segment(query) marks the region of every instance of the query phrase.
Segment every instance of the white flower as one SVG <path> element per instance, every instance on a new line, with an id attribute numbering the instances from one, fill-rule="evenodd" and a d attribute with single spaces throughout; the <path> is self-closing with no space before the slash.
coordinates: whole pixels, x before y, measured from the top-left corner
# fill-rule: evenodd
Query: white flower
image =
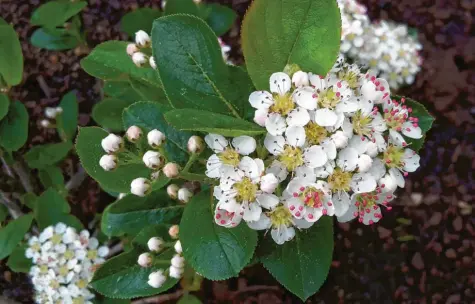
<path id="1" fill-rule="evenodd" d="M 296 88 L 297 87 L 309 86 L 309 78 L 308 73 L 307 73 L 300 71 L 296 71 L 292 76 L 292 82 Z"/>
<path id="2" fill-rule="evenodd" d="M 138 47 L 139 46 L 141 48 L 145 47 L 149 47 L 151 42 L 150 36 L 144 31 L 143 30 L 139 30 L 135 35 L 135 41 Z"/>
<path id="3" fill-rule="evenodd" d="M 171 265 L 178 268 L 182 268 L 184 267 L 185 259 L 181 256 L 179 254 L 175 254 L 171 260 Z"/>
<path id="4" fill-rule="evenodd" d="M 383 103 L 384 113 L 384 119 L 386 123 L 390 128 L 389 133 L 390 142 L 398 146 L 402 147 L 406 147 L 407 145 L 406 141 L 402 135 L 411 138 L 418 139 L 422 138 L 422 131 L 418 124 L 418 119 L 414 117 L 409 116 L 412 111 L 413 110 L 405 105 L 404 106 L 405 100 L 404 97 L 399 104 L 396 100 L 389 99 Z"/>
<path id="5" fill-rule="evenodd" d="M 45 110 L 45 115 L 46 117 L 51 119 L 55 119 L 58 114 L 62 112 L 62 110 L 63 109 L 59 108 L 46 107 Z M 61 109 L 61 111 L 58 111 L 58 109 Z"/>
<path id="6" fill-rule="evenodd" d="M 117 166 L 117 157 L 114 155 L 103 155 L 100 160 L 99 163 L 102 168 L 106 171 L 110 171 L 116 168 Z"/>
<path id="7" fill-rule="evenodd" d="M 147 195 L 151 187 L 151 185 L 150 181 L 145 178 L 135 178 L 131 183 L 131 193 L 135 195 L 143 197 L 143 196 Z"/>
<path id="8" fill-rule="evenodd" d="M 126 135 L 129 141 L 134 142 L 138 141 L 142 135 L 143 134 L 141 128 L 140 128 L 137 126 L 132 126 L 128 128 L 126 132 Z"/>
<path id="9" fill-rule="evenodd" d="M 188 203 L 192 197 L 193 195 L 193 194 L 189 189 L 185 188 L 181 188 L 178 190 L 178 194 L 177 196 L 178 200 L 184 203 Z"/>
<path id="10" fill-rule="evenodd" d="M 174 246 L 175 251 L 179 254 L 183 253 L 182 252 L 182 249 L 181 242 L 179 241 L 177 241 Z"/>
<path id="11" fill-rule="evenodd" d="M 167 194 L 173 199 L 177 199 L 178 197 L 179 186 L 175 184 L 170 184 L 167 188 Z"/>
<path id="12" fill-rule="evenodd" d="M 166 138 L 164 134 L 160 131 L 156 129 L 150 131 L 147 135 L 148 144 L 152 147 L 154 148 L 158 148 L 165 140 Z"/>
<path id="13" fill-rule="evenodd" d="M 391 207 L 388 206 L 389 202 L 394 199 L 395 196 L 391 193 L 387 193 L 369 192 L 371 193 L 353 194 L 351 200 L 350 206 L 346 213 L 338 217 L 338 222 L 346 222 L 358 217 L 359 221 L 360 222 L 366 225 L 370 225 L 376 223 L 382 218 L 381 207 L 382 206 L 391 211 Z"/>
<path id="14" fill-rule="evenodd" d="M 153 69 L 157 69 L 157 67 L 155 59 L 152 55 L 149 59 L 149 63 L 150 65 Z"/>
<path id="15" fill-rule="evenodd" d="M 114 153 L 119 151 L 123 145 L 123 139 L 120 137 L 114 134 L 109 134 L 108 136 L 103 139 L 102 138 L 101 145 L 105 152 L 110 153 Z"/>
<path id="16" fill-rule="evenodd" d="M 148 151 L 143 155 L 142 159 L 144 163 L 148 168 L 155 169 L 159 168 L 163 163 L 163 159 L 160 153 L 156 151 Z"/>
<path id="17" fill-rule="evenodd" d="M 139 255 L 137 263 L 142 267 L 150 267 L 152 263 L 152 256 L 148 253 L 143 253 Z"/>
<path id="18" fill-rule="evenodd" d="M 160 288 L 165 282 L 167 278 L 166 277 L 164 274 L 163 270 L 158 270 L 160 271 L 153 272 L 149 275 L 147 284 L 155 288 Z"/>
<path id="19" fill-rule="evenodd" d="M 204 149 L 204 143 L 202 138 L 198 136 L 191 136 L 188 141 L 187 146 L 188 151 L 191 153 L 201 153 Z"/>
<path id="20" fill-rule="evenodd" d="M 166 177 L 170 178 L 174 178 L 178 176 L 179 174 L 179 166 L 175 163 L 168 163 L 164 166 L 163 171 Z"/>
<path id="21" fill-rule="evenodd" d="M 127 45 L 126 51 L 129 56 L 133 56 L 133 54 L 139 51 L 139 50 L 136 44 L 132 43 L 131 43 Z"/>
<path id="22" fill-rule="evenodd" d="M 170 277 L 177 279 L 180 279 L 182 277 L 184 270 L 183 268 L 176 267 L 172 265 L 169 269 L 169 273 Z"/>
<path id="23" fill-rule="evenodd" d="M 154 252 L 158 252 L 161 251 L 162 248 L 164 243 L 162 238 L 157 237 L 153 237 L 148 240 L 147 245 L 150 251 Z"/>
<path id="24" fill-rule="evenodd" d="M 145 65 L 148 61 L 148 56 L 141 52 L 137 52 L 132 55 L 132 60 L 134 64 L 138 67 L 141 67 Z"/>

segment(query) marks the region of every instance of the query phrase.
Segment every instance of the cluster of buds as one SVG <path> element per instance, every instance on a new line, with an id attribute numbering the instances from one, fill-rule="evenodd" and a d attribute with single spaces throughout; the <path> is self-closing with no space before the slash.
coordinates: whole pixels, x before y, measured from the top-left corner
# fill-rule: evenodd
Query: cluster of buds
<path id="1" fill-rule="evenodd" d="M 63 111 L 64 110 L 60 107 L 46 107 L 44 113 L 44 114 L 47 119 L 44 119 L 40 121 L 40 125 L 45 128 L 50 128 L 55 126 L 55 123 L 50 122 L 53 120 L 56 120 L 57 116 L 61 114 Z"/>
<path id="2" fill-rule="evenodd" d="M 170 197 L 171 198 L 175 200 L 178 199 L 180 202 L 185 204 L 189 202 L 193 195 L 193 192 L 189 190 L 189 189 L 185 187 L 181 187 L 181 189 L 178 185 L 174 184 L 170 184 L 167 188 L 167 193 Z"/>
<path id="3" fill-rule="evenodd" d="M 147 63 L 154 69 L 156 69 L 156 63 L 154 58 L 151 54 L 151 39 L 148 33 L 140 29 L 135 35 L 135 43 L 128 44 L 126 49 L 127 53 L 132 59 L 132 60 L 136 66 L 141 67 L 145 66 Z"/>

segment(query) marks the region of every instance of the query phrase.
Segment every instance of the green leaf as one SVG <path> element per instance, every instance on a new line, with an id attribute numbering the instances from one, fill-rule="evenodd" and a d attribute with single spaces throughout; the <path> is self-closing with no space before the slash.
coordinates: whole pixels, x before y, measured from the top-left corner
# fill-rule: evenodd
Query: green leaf
<path id="1" fill-rule="evenodd" d="M 188 160 L 187 143 L 189 139 L 193 134 L 192 133 L 179 131 L 168 124 L 163 114 L 172 109 L 170 106 L 168 106 L 151 102 L 137 102 L 123 111 L 123 121 L 125 129 L 134 125 L 143 129 L 146 134 L 153 129 L 157 129 L 166 134 L 167 138 L 165 145 L 165 151 L 168 159 L 183 165 Z"/>
<path id="2" fill-rule="evenodd" d="M 257 233 L 246 225 L 242 224 L 234 228 L 226 228 L 216 225 L 214 221 L 214 209 L 212 209 L 212 196 L 209 189 L 193 197 L 191 201 L 187 204 L 180 224 L 180 238 L 183 248 L 183 254 L 186 260 L 198 273 L 211 280 L 223 280 L 238 275 L 241 270 L 245 267 L 252 257 L 257 243 Z"/>
<path id="3" fill-rule="evenodd" d="M 230 30 L 235 21 L 237 17 L 236 13 L 230 8 L 226 6 L 214 3 L 207 5 L 209 9 L 209 13 L 206 19 L 207 23 L 213 30 L 217 36 L 221 36 Z"/>
<path id="4" fill-rule="evenodd" d="M 133 239 L 132 242 L 134 246 L 142 248 L 145 251 L 149 251 L 147 243 L 153 237 L 159 237 L 167 242 L 171 242 L 172 240 L 170 237 L 168 232 L 170 225 L 159 224 L 161 225 L 157 225 L 147 226 L 140 231 Z"/>
<path id="5" fill-rule="evenodd" d="M 104 233 L 109 236 L 121 236 L 125 234 L 134 235 L 141 231 L 145 227 L 152 225 L 163 224 L 178 224 L 182 215 L 183 209 L 183 205 L 176 205 L 169 197 L 165 191 L 155 191 L 145 197 L 140 197 L 132 195 L 128 195 L 108 207 L 104 213 L 101 224 L 101 228 Z"/>
<path id="6" fill-rule="evenodd" d="M 266 269 L 287 289 L 296 295 L 304 301 L 316 292 L 322 285 L 326 279 L 332 262 L 333 244 L 333 225 L 332 218 L 323 216 L 313 227 L 308 229 L 297 231 L 294 239 L 281 245 L 277 245 L 271 238 L 270 235 L 266 235 L 261 242 L 258 252 L 261 261 Z"/>
<path id="7" fill-rule="evenodd" d="M 0 227 L 2 226 L 1 224 L 7 217 L 9 213 L 8 214 L 8 210 L 6 206 L 2 204 L 0 206 Z"/>
<path id="8" fill-rule="evenodd" d="M 22 81 L 23 71 L 23 56 L 18 36 L 14 29 L 11 25 L 0 25 L 0 74 L 8 85 L 11 86 L 18 85 Z"/>
<path id="9" fill-rule="evenodd" d="M 257 89 L 266 91 L 269 87 L 269 79 L 272 73 L 283 71 L 286 64 L 298 64 L 302 70 L 316 74 L 325 75 L 335 63 L 340 48 L 341 28 L 341 22 L 340 11 L 335 0 L 255 0 L 248 10 L 242 25 L 242 47 L 247 69 Z"/>
<path id="10" fill-rule="evenodd" d="M 158 288 L 154 288 L 147 284 L 148 277 L 151 273 L 160 269 L 164 270 L 169 267 L 169 261 L 174 254 L 174 250 L 170 249 L 157 256 L 153 265 L 147 268 L 142 267 L 137 264 L 138 256 L 142 253 L 142 250 L 135 249 L 119 255 L 108 260 L 96 271 L 90 284 L 95 290 L 101 294 L 111 298 L 128 299 L 138 297 L 142 297 L 154 295 L 165 291 L 175 285 L 179 281 L 169 277 L 162 287 Z M 159 259 L 163 261 L 156 261 Z"/>
<path id="11" fill-rule="evenodd" d="M 114 97 L 128 101 L 132 103 L 140 100 L 141 96 L 135 90 L 131 85 L 129 79 L 124 81 L 105 81 L 103 90 L 105 95 L 112 97 Z"/>
<path id="12" fill-rule="evenodd" d="M 57 125 L 57 129 L 60 135 L 63 140 L 69 140 L 73 139 L 76 133 L 78 124 L 79 113 L 78 115 L 78 105 L 76 93 L 75 91 L 71 91 L 64 95 L 59 105 L 63 111 L 56 119 Z"/>
<path id="13" fill-rule="evenodd" d="M 30 227 L 33 218 L 32 214 L 28 214 L 20 217 L 8 223 L 8 225 L 0 229 L 0 260 L 1 260 L 10 255 L 14 249 L 20 242 L 28 231 Z"/>
<path id="14" fill-rule="evenodd" d="M 79 45 L 79 41 L 77 37 L 69 35 L 68 31 L 64 29 L 48 29 L 40 28 L 35 30 L 30 39 L 31 44 L 36 47 L 51 50 L 57 51 L 66 50 L 72 49 Z"/>
<path id="15" fill-rule="evenodd" d="M 174 108 L 190 108 L 208 110 L 218 113 L 229 114 L 239 117 L 243 109 L 238 108 L 242 103 L 240 88 L 232 81 L 230 70 L 223 60 L 220 47 L 216 36 L 206 23 L 197 17 L 186 15 L 173 15 L 155 19 L 152 35 L 153 52 L 157 63 L 159 73 L 166 93 Z"/>
<path id="16" fill-rule="evenodd" d="M 1 16 L 0 19 L 0 25 L 8 25 L 8 24 Z"/>
<path id="17" fill-rule="evenodd" d="M 126 299 L 119 299 L 107 298 L 103 298 L 96 304 L 130 304 L 131 302 L 130 300 Z M 95 301 L 94 303 L 96 303 Z"/>
<path id="18" fill-rule="evenodd" d="M 54 28 L 59 26 L 63 26 L 64 23 L 72 17 L 80 12 L 84 8 L 88 5 L 86 1 L 77 1 L 73 2 L 69 1 L 51 1 L 45 4 L 44 4 L 39 7 L 32 13 L 31 21 L 31 25 L 42 26 L 49 28 Z"/>
<path id="19" fill-rule="evenodd" d="M 49 188 L 51 187 L 60 190 L 64 189 L 64 177 L 62 173 L 61 169 L 55 166 L 49 166 L 51 167 L 47 167 L 40 170 L 38 175 L 41 182 L 44 188 Z"/>
<path id="20" fill-rule="evenodd" d="M 61 222 L 69 226 L 71 226 L 79 230 L 83 229 L 81 222 L 75 217 L 70 214 L 71 209 L 68 203 L 56 190 L 49 188 L 40 196 L 38 198 L 35 204 L 34 211 L 36 221 L 40 229 L 42 230 L 49 226 L 54 225 Z"/>
<path id="21" fill-rule="evenodd" d="M 21 199 L 21 203 L 31 209 L 34 209 L 34 207 L 38 198 L 34 193 L 30 192 L 22 195 Z"/>
<path id="22" fill-rule="evenodd" d="M 0 120 L 1 120 L 7 115 L 10 103 L 10 101 L 7 95 L 5 94 L 0 94 Z"/>
<path id="23" fill-rule="evenodd" d="M 132 39 L 139 30 L 143 30 L 150 34 L 152 29 L 153 21 L 158 18 L 162 16 L 162 12 L 159 10 L 145 7 L 143 8 L 139 8 L 124 15 L 121 20 L 121 30 L 129 35 Z"/>
<path id="24" fill-rule="evenodd" d="M 178 304 L 201 304 L 202 302 L 195 296 L 191 294 L 186 294 L 182 296 L 177 303 Z"/>
<path id="25" fill-rule="evenodd" d="M 181 109 L 179 110 L 173 110 L 166 113 L 165 118 L 169 124 L 179 130 L 195 131 L 220 134 L 224 136 L 257 135 L 266 133 L 266 130 L 256 124 L 240 119 L 229 116 L 206 111 L 187 109 Z"/>
<path id="26" fill-rule="evenodd" d="M 15 272 L 28 273 L 33 265 L 32 261 L 26 257 L 25 252 L 28 247 L 25 243 L 25 245 L 17 245 L 14 249 L 10 255 L 10 256 L 6 265 L 13 271 Z"/>
<path id="27" fill-rule="evenodd" d="M 151 170 L 147 168 L 142 164 L 123 164 L 113 171 L 106 171 L 99 165 L 99 161 L 102 156 L 106 154 L 102 148 L 101 143 L 102 139 L 106 137 L 109 133 L 100 128 L 94 127 L 86 127 L 84 128 L 80 128 L 76 143 L 76 149 L 82 164 L 87 173 L 104 187 L 110 191 L 124 193 L 128 193 L 130 190 L 130 184 L 133 179 L 140 177 L 147 177 L 151 175 Z"/>
<path id="28" fill-rule="evenodd" d="M 16 101 L 10 105 L 10 109 L 7 115 L 0 123 L 0 146 L 2 146 L 8 151 L 16 151 L 22 147 L 26 143 L 28 136 L 28 128 L 29 116 L 27 111 L 24 105 L 20 101 Z"/>
<path id="29" fill-rule="evenodd" d="M 67 155 L 73 146 L 70 142 L 61 142 L 63 143 L 49 144 L 35 146 L 28 151 L 24 156 L 30 168 L 42 169 L 48 167 L 57 163 L 64 159 Z"/>
<path id="30" fill-rule="evenodd" d="M 120 99 L 114 98 L 107 98 L 95 105 L 94 105 L 92 113 L 93 118 L 99 125 L 112 131 L 120 131 L 124 130 L 122 119 L 122 113 L 126 108 L 132 104 L 132 102 Z"/>
<path id="31" fill-rule="evenodd" d="M 129 81 L 132 87 L 140 97 L 140 99 L 135 99 L 134 102 L 143 100 L 152 101 L 167 105 L 171 105 L 170 104 L 165 94 L 165 93 L 161 87 L 154 86 L 141 80 L 131 78 Z"/>
<path id="32" fill-rule="evenodd" d="M 178 14 L 186 14 L 190 15 L 199 16 L 199 9 L 197 5 L 195 4 L 193 0 L 170 0 L 166 2 L 165 11 L 165 15 Z"/>

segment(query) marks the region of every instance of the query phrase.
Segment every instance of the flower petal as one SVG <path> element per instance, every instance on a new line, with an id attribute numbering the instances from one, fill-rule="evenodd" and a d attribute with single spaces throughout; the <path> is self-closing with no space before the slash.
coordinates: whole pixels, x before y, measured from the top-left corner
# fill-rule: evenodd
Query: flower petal
<path id="1" fill-rule="evenodd" d="M 323 166 L 328 160 L 328 159 L 327 155 L 322 146 L 316 145 L 315 145 L 304 150 L 304 155 L 305 165 L 311 168 L 315 168 Z"/>
<path id="2" fill-rule="evenodd" d="M 235 149 L 239 154 L 244 155 L 248 155 L 254 152 L 256 148 L 256 141 L 253 137 L 247 136 L 240 136 L 238 137 L 237 137 L 232 140 L 232 144 Z"/>
<path id="3" fill-rule="evenodd" d="M 290 126 L 305 126 L 310 120 L 310 116 L 307 110 L 301 107 L 297 107 L 297 108 L 291 111 L 288 115 L 286 119 L 287 124 Z"/>
<path id="4" fill-rule="evenodd" d="M 284 150 L 285 142 L 285 138 L 282 136 L 274 136 L 270 134 L 267 134 L 264 141 L 264 144 L 267 149 L 270 153 L 274 155 L 278 155 Z"/>
<path id="5" fill-rule="evenodd" d="M 205 137 L 205 141 L 210 148 L 211 149 L 216 153 L 222 152 L 228 145 L 228 142 L 224 136 L 216 134 L 207 134 Z"/>
<path id="6" fill-rule="evenodd" d="M 389 173 L 391 177 L 395 180 L 398 187 L 403 188 L 404 188 L 405 184 L 405 181 L 403 176 L 399 170 L 395 168 L 391 168 L 390 170 L 389 168 Z"/>
<path id="7" fill-rule="evenodd" d="M 270 78 L 270 89 L 272 93 L 279 93 L 277 94 L 283 95 L 289 91 L 291 87 L 291 80 L 289 76 L 285 73 L 281 72 L 277 72 L 277 73 L 272 74 Z"/>
<path id="8" fill-rule="evenodd" d="M 249 101 L 252 107 L 259 110 L 260 109 L 267 109 L 273 105 L 274 104 L 274 100 L 272 94 L 266 91 L 254 91 L 249 97 Z"/>
<path id="9" fill-rule="evenodd" d="M 402 132 L 405 136 L 416 139 L 419 139 L 423 137 L 422 131 L 420 127 L 414 127 L 412 123 L 410 122 L 405 122 L 402 126 Z"/>
<path id="10" fill-rule="evenodd" d="M 329 109 L 325 108 L 323 109 L 319 109 L 316 111 L 315 118 L 315 122 L 319 125 L 324 127 L 328 127 L 333 126 L 337 122 L 338 118 L 335 112 Z"/>
<path id="11" fill-rule="evenodd" d="M 244 207 L 244 211 L 243 218 L 246 222 L 250 221 L 252 221 L 250 222 L 259 220 L 260 216 L 262 213 L 262 208 L 255 202 L 247 204 L 248 205 Z"/>
<path id="12" fill-rule="evenodd" d="M 376 180 L 375 179 L 371 174 L 367 173 L 358 173 L 354 175 L 353 176 L 351 186 L 352 190 L 356 193 L 362 193 L 371 192 L 375 190 L 377 186 Z"/>
<path id="13" fill-rule="evenodd" d="M 303 127 L 299 126 L 291 126 L 287 128 L 285 132 L 286 140 L 287 143 L 294 147 L 302 147 L 305 143 L 306 137 L 305 130 Z"/>
<path id="14" fill-rule="evenodd" d="M 259 219 L 256 221 L 248 221 L 247 224 L 251 229 L 256 230 L 262 230 L 269 229 L 271 226 L 271 222 L 270 218 L 263 213 L 261 213 Z"/>
<path id="15" fill-rule="evenodd" d="M 358 158 L 358 153 L 356 149 L 349 147 L 347 147 L 339 152 L 337 161 L 337 165 L 345 171 L 351 171 L 355 170 L 357 164 Z"/>
<path id="16" fill-rule="evenodd" d="M 332 198 L 332 201 L 334 205 L 335 211 L 335 216 L 339 217 L 344 215 L 348 210 L 350 207 L 350 199 L 347 193 L 346 192 L 343 192 L 339 193 L 335 193 Z"/>
<path id="17" fill-rule="evenodd" d="M 265 126 L 267 130 L 271 135 L 278 136 L 283 134 L 286 129 L 287 125 L 285 120 L 280 114 L 276 113 L 273 113 L 269 114 L 267 119 L 265 123 Z"/>
<path id="18" fill-rule="evenodd" d="M 315 89 L 314 89 L 310 87 L 304 87 L 296 90 L 293 94 L 293 100 L 294 100 L 296 104 L 305 109 L 310 110 L 315 110 L 317 107 L 317 99 L 315 93 Z"/>
<path id="19" fill-rule="evenodd" d="M 276 207 L 279 202 L 279 198 L 275 195 L 271 194 L 259 194 L 256 199 L 260 206 L 261 206 L 267 209 L 272 209 Z"/>

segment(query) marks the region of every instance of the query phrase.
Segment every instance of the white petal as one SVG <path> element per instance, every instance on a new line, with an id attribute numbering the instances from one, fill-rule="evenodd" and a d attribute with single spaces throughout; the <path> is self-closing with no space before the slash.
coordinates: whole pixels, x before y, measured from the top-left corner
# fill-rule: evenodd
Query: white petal
<path id="1" fill-rule="evenodd" d="M 304 155 L 305 165 L 311 168 L 315 168 L 323 166 L 328 160 L 328 159 L 327 155 L 322 146 L 316 145 L 305 150 Z"/>
<path id="2" fill-rule="evenodd" d="M 258 167 L 259 176 L 261 176 L 263 173 L 265 169 L 265 165 L 262 159 L 256 158 L 254 158 L 254 160 Z"/>
<path id="3" fill-rule="evenodd" d="M 296 167 L 295 173 L 296 179 L 301 179 L 306 180 L 310 182 L 315 182 L 316 178 L 315 169 L 307 167 L 308 166 L 301 166 L 297 168 Z"/>
<path id="4" fill-rule="evenodd" d="M 384 163 L 378 158 L 374 158 L 371 167 L 368 171 L 369 174 L 373 175 L 373 177 L 377 180 L 378 180 L 384 176 L 386 172 L 386 169 Z"/>
<path id="5" fill-rule="evenodd" d="M 259 109 L 261 110 L 256 110 L 254 116 L 254 122 L 261 126 L 261 127 L 265 127 L 265 123 L 268 117 L 268 109 Z"/>
<path id="6" fill-rule="evenodd" d="M 406 146 L 406 142 L 402 135 L 398 132 L 394 130 L 390 129 L 389 132 L 390 141 L 399 147 L 403 147 Z"/>
<path id="7" fill-rule="evenodd" d="M 343 100 L 337 104 L 336 109 L 337 112 L 348 113 L 354 112 L 358 110 L 358 106 L 359 106 L 357 101 L 353 99 L 346 99 L 348 100 Z"/>
<path id="8" fill-rule="evenodd" d="M 260 194 L 262 195 L 258 195 L 256 199 L 260 206 L 261 206 L 267 209 L 273 209 L 279 203 L 279 199 L 276 195 L 270 194 Z"/>
<path id="9" fill-rule="evenodd" d="M 277 178 L 280 182 L 284 181 L 287 177 L 288 176 L 288 172 L 286 168 L 283 164 L 278 161 L 274 161 L 269 168 L 266 169 L 266 173 L 271 173 L 277 177 Z"/>
<path id="10" fill-rule="evenodd" d="M 391 177 L 395 180 L 397 185 L 402 188 L 405 186 L 405 181 L 403 176 L 399 170 L 395 168 L 391 168 L 390 170 L 389 168 L 389 173 Z"/>
<path id="11" fill-rule="evenodd" d="M 305 130 L 303 127 L 297 126 L 289 126 L 285 132 L 286 140 L 287 143 L 294 147 L 302 147 L 305 143 L 306 137 Z"/>
<path id="12" fill-rule="evenodd" d="M 311 74 L 311 76 L 309 78 L 311 84 L 315 89 L 316 90 L 323 90 L 326 86 L 326 80 L 318 75 L 314 74 Z"/>
<path id="13" fill-rule="evenodd" d="M 251 158 L 247 156 L 244 156 L 241 160 L 238 166 L 238 168 L 244 172 L 246 176 L 250 177 L 252 179 L 258 177 L 260 172 L 259 171 L 259 167 L 255 161 Z"/>
<path id="14" fill-rule="evenodd" d="M 248 221 L 255 221 L 259 220 L 260 216 L 262 213 L 262 208 L 257 203 L 253 202 L 254 203 L 249 203 L 244 209 L 243 219 L 247 222 Z"/>
<path id="15" fill-rule="evenodd" d="M 252 107 L 259 110 L 260 109 L 267 109 L 273 105 L 274 101 L 272 94 L 266 91 L 257 91 L 252 93 L 249 97 L 249 101 Z"/>
<path id="16" fill-rule="evenodd" d="M 248 155 L 254 152 L 256 148 L 256 142 L 254 138 L 249 136 L 240 136 L 238 137 L 237 137 L 232 140 L 232 144 L 235 149 L 239 154 L 244 155 Z"/>
<path id="17" fill-rule="evenodd" d="M 313 226 L 314 222 L 310 222 L 304 219 L 295 219 L 293 220 L 295 227 L 296 227 L 300 229 L 307 229 Z"/>
<path id="18" fill-rule="evenodd" d="M 334 161 L 330 161 L 325 164 L 325 165 L 321 167 L 315 168 L 315 174 L 317 178 L 326 178 L 331 174 L 333 173 L 335 165 Z"/>
<path id="19" fill-rule="evenodd" d="M 279 183 L 279 181 L 275 175 L 271 173 L 268 173 L 261 178 L 260 189 L 265 192 L 268 193 L 273 193 L 277 187 Z"/>
<path id="20" fill-rule="evenodd" d="M 356 193 L 362 193 L 371 192 L 375 190 L 377 186 L 376 180 L 375 179 L 371 174 L 367 173 L 359 173 L 354 175 L 352 179 L 351 186 L 352 190 Z"/>
<path id="21" fill-rule="evenodd" d="M 218 225 L 226 227 L 234 227 L 238 225 L 242 219 L 242 215 L 239 213 L 230 213 L 223 209 L 221 209 L 217 206 L 215 210 L 215 221 Z"/>
<path id="22" fill-rule="evenodd" d="M 359 153 L 357 154 L 362 154 L 366 152 L 367 147 L 370 141 L 365 137 L 363 137 L 355 135 L 355 136 L 352 137 L 349 142 L 349 147 L 353 148 L 354 149 Z"/>
<path id="23" fill-rule="evenodd" d="M 323 148 L 328 157 L 328 159 L 332 160 L 336 158 L 337 152 L 336 146 L 334 142 L 329 138 L 326 138 L 321 144 L 321 145 Z"/>
<path id="24" fill-rule="evenodd" d="M 288 208 L 291 213 L 295 218 L 300 219 L 304 217 L 305 213 L 306 212 L 305 207 L 301 199 L 293 197 L 291 198 L 289 198 L 286 202 L 286 204 Z"/>
<path id="25" fill-rule="evenodd" d="M 387 130 L 387 125 L 384 119 L 380 113 L 379 112 L 375 114 L 377 115 L 373 115 L 373 119 L 371 125 L 373 129 L 377 132 L 383 132 Z"/>
<path id="26" fill-rule="evenodd" d="M 323 109 L 319 109 L 316 111 L 315 118 L 315 122 L 319 125 L 324 127 L 328 127 L 332 126 L 336 123 L 338 118 L 335 112 L 329 109 L 325 108 Z"/>
<path id="27" fill-rule="evenodd" d="M 380 220 L 380 217 L 376 217 L 375 215 L 377 214 L 381 214 L 381 210 L 379 206 L 375 205 L 376 207 L 376 209 L 372 208 L 367 209 L 370 211 L 369 213 L 365 211 L 364 213 L 363 220 L 363 224 L 368 225 L 374 224 Z"/>
<path id="28" fill-rule="evenodd" d="M 309 84 L 309 78 L 307 73 L 300 71 L 298 71 L 294 73 L 292 77 L 292 82 L 296 88 L 297 87 L 308 86 Z"/>
<path id="29" fill-rule="evenodd" d="M 406 136 L 411 138 L 418 139 L 422 138 L 422 131 L 420 127 L 414 127 L 411 122 L 407 122 L 402 125 L 402 133 Z"/>
<path id="30" fill-rule="evenodd" d="M 349 207 L 347 211 L 342 215 L 337 217 L 338 222 L 344 223 L 353 220 L 355 217 L 356 219 L 355 212 L 357 212 L 357 209 L 353 202 L 352 202 Z"/>
<path id="31" fill-rule="evenodd" d="M 314 89 L 310 87 L 305 87 L 296 90 L 293 95 L 293 99 L 299 106 L 308 110 L 315 110 L 317 106 L 317 100 Z"/>
<path id="32" fill-rule="evenodd" d="M 348 195 L 345 191 L 341 193 L 335 193 L 332 198 L 332 201 L 334 205 L 335 211 L 335 216 L 340 217 L 344 215 L 348 210 L 350 207 L 350 200 Z"/>
<path id="33" fill-rule="evenodd" d="M 58 223 L 57 225 L 56 223 L 55 230 L 54 228 L 55 232 L 55 233 L 59 234 L 63 234 L 66 230 L 67 226 L 63 223 Z"/>
<path id="34" fill-rule="evenodd" d="M 222 200 L 218 202 L 217 206 L 221 209 L 231 213 L 240 213 L 242 210 L 243 209 L 241 204 L 237 202 L 236 201 L 233 197 L 232 199 L 222 199 Z"/>
<path id="35" fill-rule="evenodd" d="M 357 164 L 359 173 L 360 172 L 365 172 L 369 170 L 371 168 L 373 159 L 368 155 L 364 154 L 363 154 L 359 156 Z"/>
<path id="36" fill-rule="evenodd" d="M 290 241 L 295 235 L 295 231 L 293 227 L 286 227 L 285 225 L 281 225 L 280 227 L 272 229 L 271 231 L 271 235 L 273 239 L 277 244 L 281 245 L 287 241 Z"/>
<path id="37" fill-rule="evenodd" d="M 270 113 L 265 123 L 266 128 L 267 130 L 270 134 L 275 136 L 282 135 L 286 129 L 287 125 L 285 120 L 280 114 L 276 113 Z"/>
<path id="38" fill-rule="evenodd" d="M 389 174 L 387 174 L 379 180 L 378 183 L 381 188 L 383 192 L 394 192 L 397 188 L 397 184 L 395 179 Z"/>
<path id="39" fill-rule="evenodd" d="M 278 155 L 283 151 L 285 144 L 285 138 L 282 136 L 274 136 L 270 134 L 267 134 L 265 138 L 264 143 L 265 146 L 269 152 L 270 153 L 274 155 Z"/>
<path id="40" fill-rule="evenodd" d="M 222 164 L 219 158 L 216 154 L 213 154 L 208 160 L 206 166 L 207 166 L 206 175 L 211 178 L 218 178 L 221 176 L 220 169 L 222 165 Z"/>
<path id="41" fill-rule="evenodd" d="M 374 103 L 380 103 L 381 100 L 384 94 L 380 91 L 378 91 L 375 85 L 372 81 L 367 81 L 362 85 L 361 90 L 361 92 L 363 96 L 367 99 L 372 101 Z"/>
<path id="42" fill-rule="evenodd" d="M 269 217 L 268 217 L 263 213 L 261 213 L 260 218 L 256 221 L 247 222 L 247 224 L 251 229 L 256 230 L 262 230 L 269 229 L 271 226 L 271 221 Z"/>
<path id="43" fill-rule="evenodd" d="M 353 127 L 351 122 L 346 116 L 344 119 L 341 127 L 345 136 L 348 138 L 351 138 L 353 135 Z"/>
<path id="44" fill-rule="evenodd" d="M 413 172 L 417 170 L 419 168 L 420 164 L 420 156 L 410 149 L 405 149 L 404 154 L 404 165 L 403 169 L 408 172 Z"/>
<path id="45" fill-rule="evenodd" d="M 353 148 L 347 147 L 339 152 L 337 161 L 337 165 L 345 171 L 353 171 L 356 167 L 358 159 L 358 154 L 357 150 Z"/>
<path id="46" fill-rule="evenodd" d="M 270 80 L 270 89 L 272 93 L 277 93 L 281 95 L 285 94 L 286 93 L 290 90 L 291 86 L 291 81 L 290 77 L 286 74 L 282 72 L 278 72 L 271 75 Z"/>
<path id="47" fill-rule="evenodd" d="M 228 146 L 228 141 L 222 135 L 214 134 L 209 134 L 205 136 L 205 141 L 210 148 L 211 149 L 216 153 L 221 152 Z"/>
<path id="48" fill-rule="evenodd" d="M 286 121 L 289 126 L 305 126 L 310 120 L 310 116 L 307 110 L 301 107 L 297 107 L 297 108 L 291 111 L 288 115 Z"/>

